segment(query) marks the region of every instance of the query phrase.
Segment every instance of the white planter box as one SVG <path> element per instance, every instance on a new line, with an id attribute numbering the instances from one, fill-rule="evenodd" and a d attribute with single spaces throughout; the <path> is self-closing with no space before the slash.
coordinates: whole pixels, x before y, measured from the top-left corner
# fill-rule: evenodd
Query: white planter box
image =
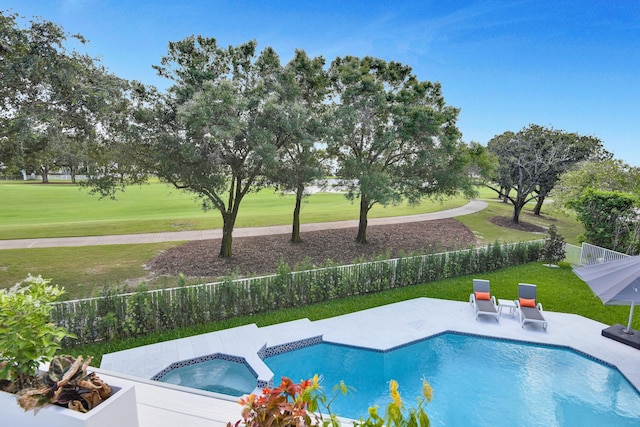
<path id="1" fill-rule="evenodd" d="M 0 425 L 10 427 L 122 427 L 139 427 L 135 390 L 133 386 L 127 385 L 120 387 L 109 382 L 113 392 L 110 397 L 87 413 L 82 413 L 54 405 L 47 405 L 36 412 L 32 411 L 26 412 L 19 406 L 15 395 L 0 391 Z"/>

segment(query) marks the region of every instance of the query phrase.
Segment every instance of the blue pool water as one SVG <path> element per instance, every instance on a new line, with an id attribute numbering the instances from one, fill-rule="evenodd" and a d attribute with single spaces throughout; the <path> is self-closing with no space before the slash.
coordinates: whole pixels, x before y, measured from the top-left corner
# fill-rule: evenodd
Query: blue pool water
<path id="1" fill-rule="evenodd" d="M 433 426 L 577 426 L 640 426 L 640 395 L 620 372 L 570 350 L 448 333 L 385 352 L 324 343 L 269 357 L 264 360 L 274 373 L 277 384 L 283 375 L 295 381 L 310 378 L 317 373 L 323 377 L 322 384 L 328 394 L 341 379 L 357 390 L 351 396 L 341 396 L 331 405 L 332 413 L 356 419 L 366 416 L 368 407 L 378 405 L 381 413 L 389 402 L 388 384 L 391 379 L 397 380 L 405 406 L 410 406 L 421 393 L 422 378 L 428 379 L 433 388 L 433 399 L 426 409 Z"/>
<path id="2" fill-rule="evenodd" d="M 157 380 L 167 383 L 235 396 L 239 396 L 252 393 L 255 389 L 257 385 L 257 381 L 255 377 L 243 363 L 220 359 L 213 359 L 173 369 Z"/>

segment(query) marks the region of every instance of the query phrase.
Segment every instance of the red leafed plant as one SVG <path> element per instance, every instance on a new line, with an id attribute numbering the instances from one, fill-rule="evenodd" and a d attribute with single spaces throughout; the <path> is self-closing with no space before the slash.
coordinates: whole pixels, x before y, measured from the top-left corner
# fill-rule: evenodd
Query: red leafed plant
<path id="1" fill-rule="evenodd" d="M 350 389 L 341 382 L 334 390 L 334 396 L 330 401 L 320 388 L 318 374 L 311 380 L 306 380 L 296 383 L 284 376 L 280 385 L 274 389 L 264 388 L 260 397 L 252 394 L 238 401 L 243 405 L 242 418 L 235 423 L 235 427 L 237 427 L 242 423 L 249 427 L 271 427 L 323 425 L 339 425 L 337 419 L 330 412 L 330 404 L 339 393 L 346 394 Z M 325 421 L 322 414 L 318 411 L 319 405 L 323 406 L 328 413 L 329 420 Z M 227 427 L 234 427 L 229 422 Z"/>
<path id="2" fill-rule="evenodd" d="M 327 397 L 319 385 L 319 378 L 316 374 L 312 380 L 305 380 L 298 384 L 285 377 L 277 388 L 272 389 L 264 388 L 260 396 L 252 394 L 238 401 L 243 406 L 242 418 L 234 424 L 228 423 L 226 427 L 237 427 L 243 424 L 248 427 L 297 427 L 310 426 L 337 427 L 341 425 L 336 415 L 332 414 L 330 408 L 333 401 L 341 394 L 345 395 L 353 390 L 342 382 L 335 386 L 331 398 Z M 355 427 L 380 427 L 384 426 L 407 427 L 429 427 L 430 421 L 424 409 L 425 405 L 431 401 L 433 393 L 432 389 L 428 382 L 423 379 L 422 395 L 417 400 L 417 406 L 409 409 L 405 408 L 398 390 L 398 384 L 394 379 L 389 382 L 391 400 L 387 406 L 383 416 L 378 415 L 378 407 L 369 407 L 368 418 L 352 422 Z M 326 413 L 326 419 L 322 413 Z"/>

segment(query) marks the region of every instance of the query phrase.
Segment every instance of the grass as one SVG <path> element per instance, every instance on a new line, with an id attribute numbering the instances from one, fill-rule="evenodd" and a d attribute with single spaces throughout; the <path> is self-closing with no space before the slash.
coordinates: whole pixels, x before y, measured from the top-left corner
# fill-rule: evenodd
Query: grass
<path id="1" fill-rule="evenodd" d="M 112 234 L 214 228 L 222 226 L 217 212 L 203 212 L 190 196 L 158 183 L 130 188 L 115 200 L 100 200 L 69 184 L 32 184 L 0 183 L 0 198 L 4 201 L 0 216 L 0 234 L 3 239 Z M 59 248 L 3 250 L 0 260 L 0 287 L 9 287 L 30 273 L 54 278 L 54 282 L 66 287 L 70 298 L 92 295 L 104 285 L 137 284 L 136 280 L 146 275 L 143 265 L 158 253 L 181 243 L 168 243 Z M 147 344 L 252 323 L 262 326 L 303 318 L 316 320 L 423 296 L 460 301 L 468 301 L 471 277 L 460 277 L 421 285 L 353 298 L 332 301 L 308 307 L 301 307 L 175 330 L 124 341 L 116 341 L 66 349 L 71 354 L 95 354 L 94 364 L 99 364 L 102 354 Z M 606 307 L 569 268 L 551 269 L 535 263 L 482 275 L 492 281 L 492 291 L 504 298 L 516 298 L 517 282 L 537 283 L 539 298 L 548 310 L 578 314 L 607 324 L 626 323 L 628 307 Z M 487 209 L 475 214 L 458 217 L 484 243 L 517 241 L 543 238 L 541 234 L 520 232 L 495 226 L 487 220 L 493 216 L 512 216 L 512 207 L 498 201 L 490 190 L 482 189 L 479 196 L 489 203 Z M 237 223 L 237 227 L 289 224 L 293 205 L 292 196 L 280 196 L 269 190 L 250 195 L 244 202 Z M 352 204 L 339 194 L 322 193 L 311 196 L 303 208 L 303 222 L 318 222 L 357 218 L 357 204 Z M 375 207 L 370 213 L 370 218 L 424 213 L 461 206 L 467 201 L 459 198 L 440 203 L 426 202 L 416 207 L 403 206 L 387 208 Z M 573 219 L 560 216 L 535 217 L 531 215 L 532 206 L 527 206 L 521 220 L 544 226 L 554 223 L 568 243 L 575 243 L 583 228 Z M 640 330 L 640 317 L 636 317 L 633 327 Z"/>
<path id="2" fill-rule="evenodd" d="M 217 211 L 202 212 L 201 204 L 189 194 L 160 183 L 153 183 L 139 187 L 130 187 L 115 200 L 98 198 L 90 195 L 78 186 L 69 184 L 30 184 L 10 182 L 0 184 L 0 198 L 3 202 L 3 207 L 0 211 L 0 236 L 5 239 L 106 235 L 210 229 L 222 228 L 222 219 Z M 280 225 L 290 224 L 295 200 L 294 195 L 281 195 L 268 188 L 259 192 L 248 194 L 243 201 L 236 222 L 236 227 Z M 307 198 L 302 208 L 301 221 L 305 223 L 357 219 L 359 205 L 346 199 L 342 193 L 318 193 Z M 403 205 L 386 207 L 375 205 L 369 213 L 369 218 L 374 218 L 425 213 L 462 206 L 468 201 L 458 196 L 443 202 L 426 201 L 417 206 Z"/>
<path id="3" fill-rule="evenodd" d="M 476 236 L 482 243 L 487 244 L 497 241 L 508 243 L 542 238 L 546 237 L 546 233 L 533 233 L 514 230 L 506 230 L 502 227 L 490 223 L 488 218 L 499 216 L 512 218 L 513 212 L 513 206 L 494 199 L 484 199 L 488 204 L 487 208 L 474 214 L 457 217 L 457 219 L 473 231 Z M 550 224 L 555 224 L 559 232 L 565 239 L 567 243 L 578 245 L 578 237 L 583 231 L 582 225 L 574 219 L 562 214 L 556 214 L 552 217 L 546 214 L 544 207 L 541 216 L 533 216 L 533 205 L 527 204 L 520 215 L 520 221 L 530 223 L 548 228 Z"/>
<path id="4" fill-rule="evenodd" d="M 203 212 L 190 196 L 159 183 L 129 188 L 114 201 L 91 196 L 77 186 L 69 184 L 48 184 L 0 183 L 0 198 L 5 202 L 0 210 L 0 235 L 3 239 L 94 235 L 213 228 L 222 226 L 218 212 Z M 70 299 L 93 296 L 106 286 L 137 285 L 144 280 L 149 288 L 175 284 L 175 278 L 160 277 L 150 280 L 143 266 L 160 252 L 180 244 L 180 241 L 152 244 L 2 250 L 0 260 L 0 288 L 8 288 L 31 274 L 49 278 L 66 289 L 65 298 Z M 242 205 L 236 227 L 290 224 L 294 197 L 280 195 L 269 190 L 249 194 Z M 358 218 L 358 205 L 350 202 L 340 193 L 319 193 L 307 198 L 302 211 L 302 222 L 317 222 Z M 467 201 L 461 197 L 442 202 L 426 201 L 418 206 L 373 207 L 370 218 L 424 213 L 463 206 Z M 200 278 L 191 278 L 190 283 L 198 282 Z"/>
<path id="5" fill-rule="evenodd" d="M 133 339 L 67 348 L 64 351 L 74 354 L 94 354 L 94 363 L 99 364 L 103 354 L 122 350 L 148 344 L 254 323 L 261 327 L 303 318 L 318 320 L 420 297 L 426 297 L 468 302 L 471 286 L 471 279 L 479 275 L 446 279 L 440 281 L 345 299 L 336 300 L 314 305 L 274 311 L 253 316 L 241 317 L 159 333 Z M 630 307 L 620 306 L 605 306 L 573 272 L 570 266 L 566 265 L 556 269 L 547 268 L 537 262 L 480 275 L 491 281 L 492 293 L 506 299 L 517 299 L 517 283 L 524 281 L 537 284 L 538 299 L 543 303 L 545 310 L 577 314 L 607 324 L 626 324 Z M 633 323 L 634 329 L 640 329 L 640 317 L 636 316 Z"/>
<path id="6" fill-rule="evenodd" d="M 60 234 L 99 234 L 110 230 L 121 231 L 141 232 L 160 231 L 155 228 L 160 222 L 175 229 L 191 229 L 212 224 L 217 212 L 204 213 L 186 194 L 178 192 L 165 185 L 156 183 L 145 186 L 130 188 L 115 201 L 98 199 L 70 184 L 13 184 L 0 183 L 0 196 L 10 201 L 0 212 L 0 236 L 8 238 L 7 233 L 24 237 L 40 233 L 48 237 Z M 144 281 L 149 288 L 175 285 L 175 278 L 161 276 L 150 279 L 143 266 L 160 252 L 180 244 L 180 241 L 151 244 L 21 249 L 0 251 L 0 288 L 7 288 L 23 279 L 29 274 L 40 274 L 66 289 L 65 299 L 70 299 L 94 296 L 105 286 L 135 286 Z M 493 225 L 487 219 L 492 216 L 511 216 L 512 207 L 495 200 L 495 193 L 488 189 L 481 189 L 479 196 L 488 200 L 488 208 L 475 214 L 458 217 L 484 244 L 498 241 L 509 242 L 544 238 L 544 234 L 518 232 Z M 263 191 L 249 196 L 243 203 L 240 216 L 246 218 L 237 226 L 250 225 L 287 224 L 291 218 L 292 200 L 269 191 Z M 340 194 L 322 193 L 310 196 L 303 208 L 303 219 L 307 222 L 357 218 L 357 204 L 352 204 Z M 467 202 L 462 197 L 442 202 L 426 201 L 418 207 L 374 207 L 371 217 L 387 215 L 403 215 L 428 212 L 457 207 Z M 575 242 L 581 225 L 570 218 L 555 219 L 532 217 L 528 208 L 523 215 L 523 220 L 547 226 L 553 221 L 568 242 Z M 189 283 L 212 280 L 205 278 L 189 278 Z M 185 215 L 200 215 L 190 219 Z M 112 216 L 114 221 L 103 219 Z M 20 215 L 26 215 L 21 222 Z"/>
<path id="7" fill-rule="evenodd" d="M 137 285 L 141 279 L 149 275 L 142 265 L 162 251 L 181 243 L 179 242 L 164 242 L 155 244 L 115 245 L 76 247 L 40 248 L 8 250 L 0 250 L 0 276 L 2 283 L 0 288 L 9 287 L 22 280 L 29 274 L 52 278 L 54 283 L 64 287 L 66 292 L 63 298 L 71 299 L 95 296 L 105 286 L 119 286 L 124 284 Z M 175 280 L 164 277 L 159 279 L 155 286 L 161 286 L 171 280 L 171 285 L 175 285 Z"/>

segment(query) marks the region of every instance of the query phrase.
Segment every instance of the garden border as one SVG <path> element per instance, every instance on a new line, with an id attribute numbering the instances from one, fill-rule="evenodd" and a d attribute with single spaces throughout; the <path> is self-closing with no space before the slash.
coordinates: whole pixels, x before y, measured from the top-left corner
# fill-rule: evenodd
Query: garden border
<path id="1" fill-rule="evenodd" d="M 134 337 L 158 331 L 164 331 L 186 326 L 216 321 L 238 316 L 251 315 L 277 309 L 315 304 L 325 301 L 420 284 L 463 275 L 482 273 L 538 260 L 543 240 L 506 244 L 497 243 L 477 248 L 346 265 L 331 265 L 317 269 L 292 272 L 287 264 L 282 263 L 274 275 L 237 279 L 229 278 L 219 282 L 152 290 L 142 288 L 135 292 L 118 294 L 112 289 L 106 289 L 102 297 L 56 302 L 52 311 L 52 321 L 76 335 L 75 344 L 81 344 Z"/>

